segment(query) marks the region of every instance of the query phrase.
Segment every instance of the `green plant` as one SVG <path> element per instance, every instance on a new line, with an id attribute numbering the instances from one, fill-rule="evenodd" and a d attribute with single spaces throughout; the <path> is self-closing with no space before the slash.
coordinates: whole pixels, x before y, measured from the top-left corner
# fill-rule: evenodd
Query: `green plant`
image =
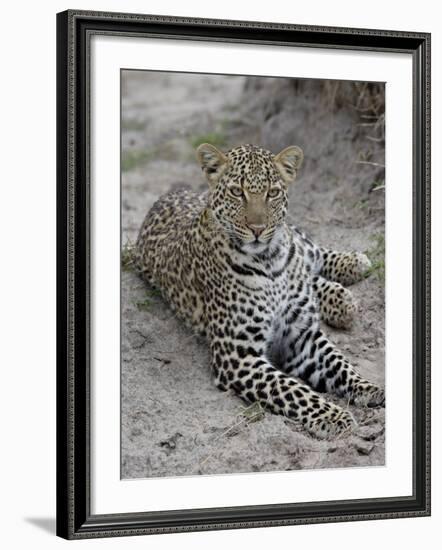
<path id="1" fill-rule="evenodd" d="M 151 289 L 147 289 L 145 293 L 145 298 L 142 300 L 135 303 L 136 306 L 139 311 L 147 311 L 152 304 L 153 303 L 152 298 L 161 297 L 161 292 L 157 289 L 153 288 Z"/>
<path id="2" fill-rule="evenodd" d="M 223 132 L 210 132 L 209 133 L 196 136 L 191 139 L 191 145 L 195 148 L 204 143 L 209 143 L 215 146 L 221 147 L 226 144 L 226 138 Z"/>
<path id="3" fill-rule="evenodd" d="M 141 131 L 145 129 L 146 122 L 136 119 L 122 119 L 122 124 L 121 122 L 122 130 L 135 131 Z"/>
<path id="4" fill-rule="evenodd" d="M 372 235 L 371 239 L 374 243 L 372 247 L 365 252 L 371 261 L 372 265 L 365 273 L 365 277 L 375 274 L 380 282 L 384 285 L 385 279 L 385 237 L 383 233 Z"/>
<path id="5" fill-rule="evenodd" d="M 121 253 L 121 264 L 123 271 L 133 271 L 135 267 L 134 260 L 134 244 L 128 239 L 124 245 L 123 245 Z"/>
<path id="6" fill-rule="evenodd" d="M 368 200 L 366 197 L 355 202 L 354 205 L 355 208 L 362 210 L 368 207 Z"/>
<path id="7" fill-rule="evenodd" d="M 135 304 L 138 310 L 141 311 L 147 311 L 151 305 L 152 303 L 150 299 L 149 298 L 145 298 L 144 300 L 136 302 Z"/>
<path id="8" fill-rule="evenodd" d="M 370 190 L 370 192 L 385 189 L 385 180 L 383 179 L 379 179 L 381 180 L 376 180 L 372 182 Z"/>
<path id="9" fill-rule="evenodd" d="M 151 160 L 153 156 L 153 152 L 144 150 L 123 150 L 121 158 L 121 170 L 124 172 L 132 170 L 138 166 L 145 164 Z"/>

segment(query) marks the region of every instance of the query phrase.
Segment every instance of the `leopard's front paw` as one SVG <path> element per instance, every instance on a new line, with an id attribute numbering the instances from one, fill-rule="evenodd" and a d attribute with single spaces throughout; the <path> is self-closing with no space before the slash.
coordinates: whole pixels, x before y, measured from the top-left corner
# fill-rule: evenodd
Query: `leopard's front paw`
<path id="1" fill-rule="evenodd" d="M 363 279 L 371 268 L 372 264 L 369 258 L 365 254 L 361 253 L 354 253 L 351 269 L 349 271 L 349 275 L 351 279 L 351 283 L 355 283 Z"/>
<path id="2" fill-rule="evenodd" d="M 333 280 L 340 283 L 345 286 L 348 286 L 360 281 L 366 276 L 372 266 L 371 262 L 365 254 L 356 252 L 348 252 L 342 254 L 338 257 L 339 261 L 335 267 L 332 276 Z"/>
<path id="3" fill-rule="evenodd" d="M 312 419 L 306 425 L 307 430 L 313 435 L 321 439 L 328 439 L 333 438 L 344 432 L 350 433 L 357 425 L 356 421 L 350 411 L 344 409 L 332 403 L 326 403 L 325 408 L 319 412 L 319 417 Z"/>
<path id="4" fill-rule="evenodd" d="M 321 316 L 324 321 L 331 326 L 341 329 L 347 329 L 351 327 L 357 310 L 357 306 L 351 291 L 345 288 L 338 283 L 330 283 L 333 287 L 333 294 L 330 293 L 322 298 L 321 305 Z"/>
<path id="5" fill-rule="evenodd" d="M 356 406 L 363 407 L 380 407 L 385 406 L 385 393 L 384 389 L 377 385 L 366 381 L 361 381 L 356 384 L 352 392 L 352 401 Z"/>

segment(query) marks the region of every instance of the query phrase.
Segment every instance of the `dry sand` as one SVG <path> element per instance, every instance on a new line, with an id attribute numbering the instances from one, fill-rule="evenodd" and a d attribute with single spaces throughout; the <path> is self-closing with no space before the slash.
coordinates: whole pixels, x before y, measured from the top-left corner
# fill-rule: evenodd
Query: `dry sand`
<path id="1" fill-rule="evenodd" d="M 292 84 L 280 79 L 249 79 L 233 77 L 140 72 L 125 72 L 122 91 L 122 142 L 124 171 L 122 177 L 122 241 L 134 241 L 144 215 L 159 195 L 182 186 L 201 191 L 207 188 L 194 156 L 194 143 L 198 137 L 226 142 L 225 147 L 251 142 L 267 147 L 275 152 L 290 144 L 301 145 L 305 154 L 305 163 L 291 192 L 289 220 L 307 232 L 319 243 L 341 250 L 373 250 L 384 234 L 384 191 L 378 188 L 383 179 L 384 151 L 376 127 L 361 125 L 360 113 L 346 103 L 337 107 L 317 82 L 303 81 Z M 122 273 L 122 478 L 130 478 L 383 465 L 385 457 L 384 409 L 364 410 L 349 406 L 361 424 L 353 434 L 330 441 L 319 441 L 281 417 L 267 413 L 255 422 L 248 422 L 239 414 L 245 405 L 236 395 L 218 391 L 211 381 L 207 345 L 178 320 L 160 297 L 130 270 Z M 327 334 L 347 355 L 362 374 L 378 384 L 384 382 L 384 288 L 382 279 L 377 272 L 351 288 L 361 307 L 352 330 L 340 331 L 325 327 Z M 346 402 L 329 395 L 332 400 L 346 406 Z M 367 159 L 375 164 L 357 163 Z"/>

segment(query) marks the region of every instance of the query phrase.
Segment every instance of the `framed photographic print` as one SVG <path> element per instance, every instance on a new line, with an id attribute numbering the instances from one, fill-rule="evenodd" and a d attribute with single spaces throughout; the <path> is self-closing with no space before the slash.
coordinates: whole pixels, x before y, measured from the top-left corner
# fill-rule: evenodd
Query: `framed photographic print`
<path id="1" fill-rule="evenodd" d="M 57 400 L 57 534 L 67 539 L 420 516 L 430 514 L 430 38 L 429 34 L 75 11 L 57 14 L 58 335 Z"/>

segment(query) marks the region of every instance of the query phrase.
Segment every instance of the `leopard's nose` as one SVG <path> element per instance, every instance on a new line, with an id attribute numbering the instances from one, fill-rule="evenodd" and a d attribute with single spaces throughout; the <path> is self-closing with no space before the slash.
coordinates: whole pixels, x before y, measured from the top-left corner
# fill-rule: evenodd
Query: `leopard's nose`
<path id="1" fill-rule="evenodd" d="M 248 228 L 253 232 L 256 237 L 260 237 L 258 236 L 263 232 L 266 227 L 266 225 L 264 224 L 248 224 Z"/>

